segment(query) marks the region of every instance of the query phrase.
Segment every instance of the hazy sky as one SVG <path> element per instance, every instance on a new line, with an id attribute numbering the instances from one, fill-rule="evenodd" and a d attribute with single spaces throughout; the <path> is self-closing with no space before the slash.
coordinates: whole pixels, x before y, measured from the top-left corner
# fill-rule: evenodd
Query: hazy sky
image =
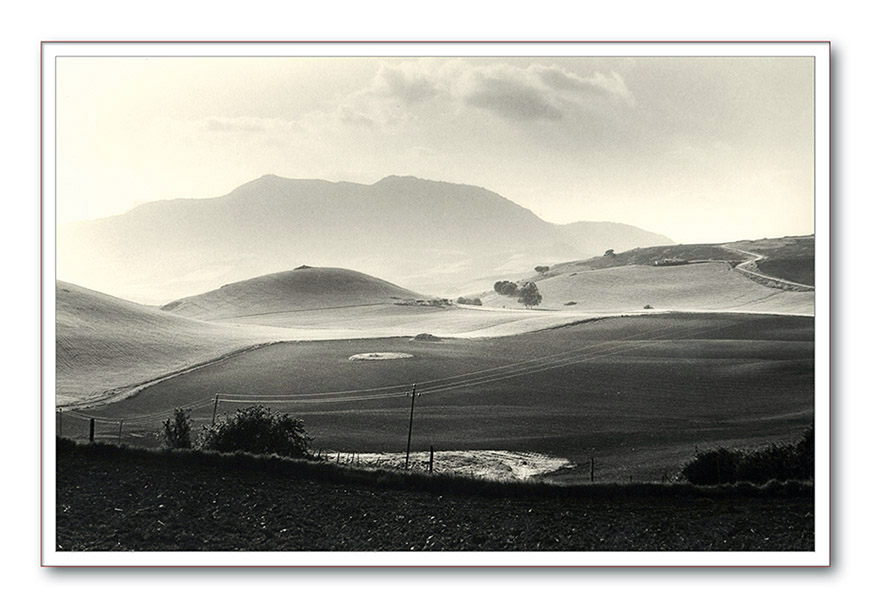
<path id="1" fill-rule="evenodd" d="M 57 69 L 57 210 L 59 223 L 119 214 L 142 202 L 170 198 L 219 196 L 263 174 L 372 183 L 388 175 L 408 175 L 487 187 L 557 224 L 590 219 L 623 222 L 666 235 L 679 242 L 710 242 L 813 233 L 813 58 L 404 58 L 96 58 L 58 58 Z"/>

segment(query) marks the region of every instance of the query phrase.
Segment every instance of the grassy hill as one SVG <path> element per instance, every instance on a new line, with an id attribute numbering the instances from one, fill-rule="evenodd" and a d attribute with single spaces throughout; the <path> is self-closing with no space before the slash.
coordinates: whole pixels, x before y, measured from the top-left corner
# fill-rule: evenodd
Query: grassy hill
<path id="1" fill-rule="evenodd" d="M 594 312 L 638 311 L 648 305 L 657 310 L 692 310 L 758 311 L 813 314 L 813 292 L 789 292 L 767 287 L 751 280 L 732 268 L 729 263 L 718 262 L 656 267 L 651 265 L 618 265 L 608 268 L 567 273 L 560 266 L 545 276 L 534 278 L 542 297 L 541 308 L 556 309 L 568 307 L 573 309 Z M 485 306 L 516 308 L 523 307 L 514 297 L 509 297 L 490 292 L 481 297 Z"/>
<path id="2" fill-rule="evenodd" d="M 210 324 L 181 317 L 83 288 L 72 284 L 58 281 L 56 297 L 56 334 L 57 404 L 95 398 L 206 361 L 255 344 L 276 340 L 280 337 L 275 329 L 256 327 L 243 328 Z"/>
<path id="3" fill-rule="evenodd" d="M 815 244 L 813 236 L 783 238 L 741 241 L 731 244 L 736 248 L 765 256 L 766 258 L 756 263 L 758 270 L 763 273 L 802 284 L 815 285 Z"/>
<path id="4" fill-rule="evenodd" d="M 395 303 L 408 300 L 423 300 L 424 296 L 377 278 L 358 272 L 346 269 L 303 266 L 294 270 L 266 275 L 226 285 L 216 290 L 171 302 L 160 308 L 183 316 L 207 320 L 219 320 L 292 311 L 332 309 Z"/>
<path id="5" fill-rule="evenodd" d="M 814 269 L 814 236 L 804 236 L 718 244 L 669 245 L 635 249 L 554 265 L 545 274 L 526 273 L 523 279 L 535 282 L 543 297 L 541 308 L 554 309 L 567 308 L 596 312 L 636 311 L 650 305 L 654 309 L 689 311 L 698 310 L 814 314 L 814 293 L 809 289 L 791 289 L 777 288 L 774 281 L 754 279 L 741 271 L 732 271 L 735 267 L 760 255 L 766 257 L 752 264 L 752 271 L 812 286 Z M 511 309 L 523 307 L 512 297 L 501 296 L 490 290 L 477 294 L 487 306 Z M 496 279 L 515 279 L 515 275 Z"/>

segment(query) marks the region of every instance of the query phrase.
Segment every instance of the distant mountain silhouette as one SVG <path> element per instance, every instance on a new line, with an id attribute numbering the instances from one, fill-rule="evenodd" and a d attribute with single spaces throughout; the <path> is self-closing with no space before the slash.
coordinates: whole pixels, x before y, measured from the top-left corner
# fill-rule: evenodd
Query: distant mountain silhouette
<path id="1" fill-rule="evenodd" d="M 479 187 L 424 180 L 413 177 L 388 177 L 372 185 L 316 180 L 296 180 L 266 175 L 217 198 L 166 200 L 145 204 L 121 215 L 58 227 L 58 278 L 145 303 L 161 303 L 260 275 L 284 271 L 302 264 L 347 267 L 384 278 L 425 293 L 448 295 L 466 281 L 504 271 L 527 271 L 535 265 L 590 257 L 610 248 L 618 250 L 672 243 L 665 237 L 622 224 L 583 222 L 560 226 L 543 221 L 532 212 L 495 193 Z"/>

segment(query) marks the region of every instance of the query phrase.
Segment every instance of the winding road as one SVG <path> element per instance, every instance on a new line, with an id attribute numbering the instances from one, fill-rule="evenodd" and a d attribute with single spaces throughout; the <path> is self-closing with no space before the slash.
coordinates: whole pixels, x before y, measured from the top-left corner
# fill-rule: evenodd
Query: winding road
<path id="1" fill-rule="evenodd" d="M 735 268 L 743 273 L 763 279 L 783 286 L 794 287 L 804 290 L 814 291 L 814 286 L 795 282 L 772 276 L 749 269 L 749 266 L 754 264 L 766 258 L 766 256 L 727 245 L 721 245 L 721 248 L 737 252 L 752 257 L 748 260 L 738 264 Z"/>

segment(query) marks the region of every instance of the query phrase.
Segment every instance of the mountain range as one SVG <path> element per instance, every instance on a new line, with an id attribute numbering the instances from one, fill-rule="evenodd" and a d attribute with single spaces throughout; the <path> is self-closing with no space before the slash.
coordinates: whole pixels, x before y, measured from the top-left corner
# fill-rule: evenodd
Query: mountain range
<path id="1" fill-rule="evenodd" d="M 121 215 L 60 225 L 57 232 L 57 278 L 141 303 L 158 304 L 211 290 L 226 284 L 303 265 L 346 267 L 378 276 L 416 291 L 433 295 L 450 296 L 469 291 L 472 281 L 526 273 L 536 265 L 581 259 L 602 254 L 605 249 L 622 250 L 673 243 L 668 238 L 625 224 L 583 221 L 562 226 L 546 222 L 527 209 L 485 188 L 405 177 L 390 176 L 370 185 L 345 182 L 288 179 L 268 174 L 217 198 L 165 200 L 143 204 Z"/>

